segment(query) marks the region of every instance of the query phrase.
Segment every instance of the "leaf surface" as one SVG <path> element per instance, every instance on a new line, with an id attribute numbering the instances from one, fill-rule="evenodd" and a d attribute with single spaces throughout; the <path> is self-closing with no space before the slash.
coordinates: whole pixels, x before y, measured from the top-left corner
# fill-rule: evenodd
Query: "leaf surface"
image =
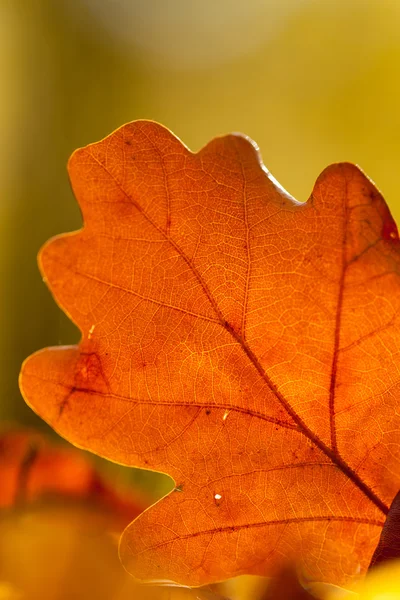
<path id="1" fill-rule="evenodd" d="M 298 203 L 281 188 L 263 166 L 255 144 L 239 134 L 218 138 L 194 155 L 162 125 L 143 121 L 126 125 L 101 142 L 76 151 L 69 162 L 70 179 L 84 216 L 84 230 L 51 239 L 40 252 L 40 269 L 59 304 L 83 332 L 79 346 L 44 349 L 25 361 L 21 375 L 21 389 L 29 405 L 70 442 L 121 463 L 169 473 L 175 480 L 176 489 L 133 522 L 123 533 L 120 550 L 124 565 L 139 578 L 169 579 L 194 586 L 244 573 L 269 575 L 289 559 L 298 561 L 310 578 L 339 584 L 367 569 L 391 502 L 400 487 L 399 353 L 400 263 L 398 232 L 382 196 L 358 168 L 349 164 L 333 165 L 322 172 L 307 203 Z"/>

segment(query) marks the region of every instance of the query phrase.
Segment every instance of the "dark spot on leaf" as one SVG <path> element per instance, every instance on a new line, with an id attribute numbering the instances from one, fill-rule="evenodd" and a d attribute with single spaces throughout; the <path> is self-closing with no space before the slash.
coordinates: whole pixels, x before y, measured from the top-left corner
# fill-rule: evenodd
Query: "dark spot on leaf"
<path id="1" fill-rule="evenodd" d="M 102 377 L 102 371 L 100 359 L 96 353 L 90 353 L 82 352 L 77 365 L 75 377 L 76 387 L 79 387 L 79 385 L 83 385 L 92 384 Z"/>

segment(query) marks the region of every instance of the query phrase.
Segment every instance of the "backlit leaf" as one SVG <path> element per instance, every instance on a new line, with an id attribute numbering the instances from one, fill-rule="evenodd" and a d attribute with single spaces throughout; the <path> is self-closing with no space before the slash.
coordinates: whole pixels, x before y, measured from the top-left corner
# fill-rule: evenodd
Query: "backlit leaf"
<path id="1" fill-rule="evenodd" d="M 120 463 L 166 472 L 175 479 L 176 489 L 133 522 L 123 534 L 120 549 L 123 562 L 130 571 L 142 579 L 168 579 L 195 586 L 244 573 L 269 575 L 293 559 L 311 579 L 340 584 L 367 570 L 390 504 L 400 487 L 399 349 L 400 263 L 398 232 L 385 202 L 372 183 L 352 164 L 329 166 L 318 179 L 309 200 L 304 205 L 293 200 L 263 168 L 255 144 L 238 134 L 215 139 L 195 155 L 166 129 L 149 121 L 126 125 L 101 142 L 77 151 L 68 164 L 72 183 L 85 220 L 84 230 L 52 239 L 40 253 L 40 268 L 58 303 L 83 332 L 79 346 L 45 349 L 26 360 L 21 373 L 21 389 L 29 405 L 69 441 Z"/>

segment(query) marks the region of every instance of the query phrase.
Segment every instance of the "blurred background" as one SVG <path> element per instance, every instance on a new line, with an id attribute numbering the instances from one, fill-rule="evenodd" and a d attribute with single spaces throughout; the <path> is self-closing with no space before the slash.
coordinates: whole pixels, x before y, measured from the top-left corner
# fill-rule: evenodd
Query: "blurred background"
<path id="1" fill-rule="evenodd" d="M 400 218 L 399 192 L 400 138 L 400 2 L 396 0 L 155 0 L 0 0 L 0 65 L 1 81 L 0 112 L 0 272 L 2 291 L 0 298 L 0 390 L 0 421 L 28 425 L 47 432 L 45 425 L 26 407 L 18 391 L 17 379 L 21 361 L 32 352 L 47 345 L 74 343 L 80 338 L 77 331 L 56 306 L 39 275 L 35 258 L 40 247 L 50 236 L 81 227 L 80 213 L 71 192 L 66 170 L 67 159 L 75 148 L 97 141 L 127 121 L 145 118 L 164 123 L 194 151 L 215 136 L 233 131 L 245 132 L 259 144 L 265 164 L 282 185 L 299 200 L 306 200 L 320 171 L 331 162 L 347 160 L 359 164 L 382 190 L 396 218 Z M 170 481 L 152 474 L 134 473 L 112 465 L 107 468 L 159 495 L 169 489 Z"/>

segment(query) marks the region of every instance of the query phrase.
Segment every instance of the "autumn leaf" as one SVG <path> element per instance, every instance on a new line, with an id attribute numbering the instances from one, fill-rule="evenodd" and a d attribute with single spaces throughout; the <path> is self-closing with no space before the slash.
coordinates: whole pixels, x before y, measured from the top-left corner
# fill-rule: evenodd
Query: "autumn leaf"
<path id="1" fill-rule="evenodd" d="M 398 232 L 385 202 L 370 180 L 355 165 L 339 164 L 327 168 L 318 179 L 308 202 L 300 204 L 288 195 L 263 167 L 256 145 L 240 134 L 217 138 L 195 155 L 162 126 L 146 121 L 126 125 L 101 142 L 76 151 L 68 164 L 72 183 L 86 222 L 82 231 L 54 238 L 40 251 L 40 269 L 59 304 L 83 331 L 79 346 L 49 348 L 36 353 L 23 364 L 20 389 L 29 405 L 71 443 L 123 464 L 165 472 L 175 478 L 175 490 L 144 513 L 125 530 L 120 545 L 121 560 L 134 575 L 143 579 L 168 579 L 195 586 L 244 573 L 267 575 L 278 571 L 287 560 L 294 560 L 310 579 L 341 584 L 366 571 L 391 502 L 400 487 L 399 349 L 400 263 Z"/>
<path id="2" fill-rule="evenodd" d="M 50 441 L 43 435 L 33 430 L 9 427 L 0 432 L 0 509 L 23 508 L 35 503 L 62 500 L 64 504 L 69 501 L 78 501 L 107 512 L 107 519 L 114 529 L 121 529 L 133 518 L 145 509 L 148 504 L 143 496 L 128 489 L 124 489 L 104 477 L 83 454 L 71 448 L 62 447 Z"/>

